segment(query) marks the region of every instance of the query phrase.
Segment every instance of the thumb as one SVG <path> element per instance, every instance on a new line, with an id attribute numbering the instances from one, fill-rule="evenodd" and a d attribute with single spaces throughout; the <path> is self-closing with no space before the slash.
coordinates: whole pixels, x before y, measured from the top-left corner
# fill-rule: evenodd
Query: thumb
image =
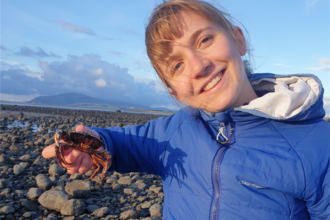
<path id="1" fill-rule="evenodd" d="M 99 134 L 95 131 L 90 129 L 89 128 L 84 126 L 85 125 L 77 125 L 75 129 L 75 131 L 80 132 L 78 131 L 84 132 L 90 134 L 95 137 L 99 139 L 100 139 L 100 138 Z"/>

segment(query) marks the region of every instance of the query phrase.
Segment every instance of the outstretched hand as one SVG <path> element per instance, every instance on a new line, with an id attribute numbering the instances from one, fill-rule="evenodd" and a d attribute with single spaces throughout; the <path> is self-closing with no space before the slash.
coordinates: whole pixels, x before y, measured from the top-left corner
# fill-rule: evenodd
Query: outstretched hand
<path id="1" fill-rule="evenodd" d="M 68 163 L 72 163 L 71 165 L 59 164 L 66 169 L 68 173 L 73 174 L 77 172 L 81 173 L 82 174 L 91 169 L 91 168 L 94 163 L 91 158 L 89 154 L 71 148 L 64 150 L 63 154 L 65 159 Z M 47 159 L 48 159 L 52 158 L 56 156 L 55 149 L 55 143 L 53 144 L 48 146 L 44 148 L 42 152 L 42 156 Z M 92 135 L 95 137 L 100 138 L 97 132 L 86 127 L 82 125 L 78 125 L 75 130 L 78 131 L 84 132 Z M 104 147 L 100 147 L 100 148 L 96 150 L 104 150 Z"/>

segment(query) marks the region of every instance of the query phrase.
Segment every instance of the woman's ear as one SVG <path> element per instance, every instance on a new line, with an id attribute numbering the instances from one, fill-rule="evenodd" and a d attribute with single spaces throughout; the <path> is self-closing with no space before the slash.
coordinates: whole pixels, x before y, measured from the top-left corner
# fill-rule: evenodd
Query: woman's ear
<path id="1" fill-rule="evenodd" d="M 170 96 L 171 95 L 176 97 L 174 98 L 181 100 L 178 95 L 177 92 L 171 89 L 169 89 Z"/>
<path id="2" fill-rule="evenodd" d="M 241 29 L 242 28 L 240 28 L 236 26 L 236 27 L 233 28 L 234 33 L 235 37 L 236 43 L 237 48 L 241 56 L 244 56 L 246 54 L 247 50 L 246 42 L 245 39 L 244 35 Z"/>

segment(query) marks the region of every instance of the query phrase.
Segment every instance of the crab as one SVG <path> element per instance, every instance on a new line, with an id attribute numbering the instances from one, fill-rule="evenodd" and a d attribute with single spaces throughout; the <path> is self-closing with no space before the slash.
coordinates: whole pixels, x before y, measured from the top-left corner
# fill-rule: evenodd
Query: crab
<path id="1" fill-rule="evenodd" d="M 68 150 L 66 149 L 72 148 L 89 154 L 94 163 L 90 170 L 96 169 L 93 173 L 89 178 L 83 181 L 90 180 L 94 178 L 100 170 L 102 164 L 103 168 L 101 178 L 98 183 L 102 181 L 111 165 L 112 161 L 111 158 L 111 154 L 106 150 L 97 151 L 98 147 L 104 146 L 103 141 L 87 133 L 83 132 L 73 132 L 59 131 L 55 133 L 54 138 L 56 144 L 55 148 L 56 154 L 56 158 L 60 166 L 65 169 L 62 164 L 69 165 L 73 163 L 68 163 L 65 159 L 63 154 L 63 150 Z M 60 143 L 59 140 L 62 140 L 66 143 Z"/>

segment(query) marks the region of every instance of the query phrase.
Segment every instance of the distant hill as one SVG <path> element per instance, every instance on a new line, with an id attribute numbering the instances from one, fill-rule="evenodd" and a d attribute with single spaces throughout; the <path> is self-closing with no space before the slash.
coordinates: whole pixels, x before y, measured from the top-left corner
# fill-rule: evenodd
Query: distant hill
<path id="1" fill-rule="evenodd" d="M 153 108 L 146 106 L 138 104 L 133 104 L 122 102 L 115 101 L 105 100 L 94 98 L 89 96 L 76 93 L 65 93 L 67 94 L 62 94 L 51 96 L 39 96 L 26 103 L 36 104 L 49 105 L 59 106 L 82 107 L 92 108 L 97 109 L 97 108 L 104 109 L 140 109 L 153 110 L 172 111 L 165 108 Z"/>

